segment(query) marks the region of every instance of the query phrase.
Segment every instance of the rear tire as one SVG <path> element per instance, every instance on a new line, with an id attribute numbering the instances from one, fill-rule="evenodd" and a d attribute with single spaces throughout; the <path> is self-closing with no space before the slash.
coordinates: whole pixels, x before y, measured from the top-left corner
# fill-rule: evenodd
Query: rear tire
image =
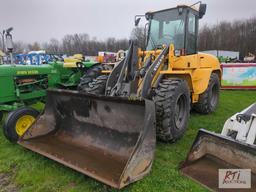
<path id="1" fill-rule="evenodd" d="M 199 97 L 199 98 L 198 102 L 193 105 L 193 108 L 196 112 L 204 114 L 208 114 L 215 111 L 219 102 L 220 84 L 220 82 L 217 74 L 215 73 L 211 74 L 211 75 L 207 90 L 202 94 Z"/>
<path id="2" fill-rule="evenodd" d="M 23 135 L 32 124 L 35 120 L 39 114 L 40 113 L 36 110 L 32 108 L 28 107 L 24 107 L 19 109 L 18 109 L 10 113 L 9 114 L 6 119 L 3 128 L 4 134 L 7 139 L 12 142 L 17 142 L 19 138 Z"/>
<path id="3" fill-rule="evenodd" d="M 83 88 L 83 92 L 84 90 L 85 92 L 99 95 L 104 95 L 105 93 L 106 85 L 108 78 L 108 76 L 107 75 L 103 75 L 101 76 L 100 76 L 93 80 L 93 81 Z"/>
<path id="4" fill-rule="evenodd" d="M 3 111 L 0 111 L 0 123 L 2 121 L 3 117 Z"/>
<path id="5" fill-rule="evenodd" d="M 164 79 L 159 85 L 156 91 L 156 95 L 154 99 L 156 106 L 156 119 L 157 135 L 159 139 L 168 142 L 174 142 L 182 137 L 182 136 L 186 130 L 190 114 L 190 93 L 189 88 L 186 81 L 181 79 Z"/>
<path id="6" fill-rule="evenodd" d="M 94 66 L 86 71 L 84 75 L 81 77 L 80 82 L 77 89 L 80 91 L 84 91 L 85 88 L 89 86 L 87 85 L 93 81 L 93 79 L 94 79 L 101 75 L 101 71 L 103 70 L 103 67 L 99 65 L 95 65 L 97 66 Z"/>

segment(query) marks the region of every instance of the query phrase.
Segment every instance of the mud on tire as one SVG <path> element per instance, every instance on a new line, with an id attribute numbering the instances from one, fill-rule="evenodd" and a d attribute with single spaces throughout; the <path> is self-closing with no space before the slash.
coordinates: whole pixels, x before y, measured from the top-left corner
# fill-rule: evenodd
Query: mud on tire
<path id="1" fill-rule="evenodd" d="M 81 76 L 80 82 L 77 89 L 80 91 L 85 91 L 85 90 L 93 80 L 94 79 L 101 75 L 101 70 L 102 72 L 103 68 L 101 65 L 97 65 L 95 66 L 94 66 L 86 71 L 82 77 Z"/>
<path id="2" fill-rule="evenodd" d="M 88 84 L 89 85 L 85 87 L 83 91 L 89 93 L 101 95 L 104 95 L 105 93 L 106 85 L 108 77 L 107 75 L 103 75 L 98 77 Z"/>
<path id="3" fill-rule="evenodd" d="M 186 130 L 190 114 L 190 93 L 189 88 L 186 81 L 181 79 L 175 79 L 171 78 L 169 79 L 164 79 L 159 85 L 156 91 L 156 95 L 154 99 L 156 106 L 156 116 L 157 124 L 156 122 L 157 131 L 157 135 L 160 140 L 168 142 L 174 142 L 182 136 Z"/>

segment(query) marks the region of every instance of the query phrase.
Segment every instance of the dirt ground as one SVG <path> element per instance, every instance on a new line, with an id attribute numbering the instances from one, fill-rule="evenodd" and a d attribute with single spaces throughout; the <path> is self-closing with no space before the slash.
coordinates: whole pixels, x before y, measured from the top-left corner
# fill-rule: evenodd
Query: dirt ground
<path id="1" fill-rule="evenodd" d="M 0 192 L 18 192 L 19 190 L 18 186 L 14 185 L 12 181 L 12 175 L 14 174 L 10 173 L 0 173 Z"/>

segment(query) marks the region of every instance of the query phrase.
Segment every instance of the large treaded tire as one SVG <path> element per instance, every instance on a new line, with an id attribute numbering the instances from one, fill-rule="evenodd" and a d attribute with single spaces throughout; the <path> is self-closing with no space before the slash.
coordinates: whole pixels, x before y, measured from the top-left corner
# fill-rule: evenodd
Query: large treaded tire
<path id="1" fill-rule="evenodd" d="M 182 136 L 186 130 L 190 114 L 190 91 L 186 81 L 181 79 L 173 78 L 164 79 L 159 85 L 155 92 L 156 92 L 154 99 L 156 106 L 156 119 L 157 137 L 161 140 L 167 142 L 174 142 L 182 137 Z"/>
<path id="2" fill-rule="evenodd" d="M 100 95 L 104 95 L 105 93 L 106 85 L 108 78 L 108 76 L 107 75 L 103 75 L 101 76 L 100 76 L 95 79 L 86 86 L 83 89 L 84 92 Z"/>
<path id="3" fill-rule="evenodd" d="M 89 86 L 89 82 L 90 83 L 96 78 L 101 75 L 101 70 L 102 72 L 103 68 L 101 65 L 96 65 L 86 71 L 82 77 L 81 76 L 80 83 L 78 85 L 77 89 L 80 91 L 84 91 L 84 89 L 85 89 Z"/>
<path id="4" fill-rule="evenodd" d="M 204 93 L 199 96 L 199 98 L 198 102 L 193 105 L 193 108 L 196 112 L 204 114 L 208 114 L 215 111 L 219 102 L 220 87 L 220 83 L 218 75 L 216 73 L 212 73 L 210 78 L 207 90 Z"/>

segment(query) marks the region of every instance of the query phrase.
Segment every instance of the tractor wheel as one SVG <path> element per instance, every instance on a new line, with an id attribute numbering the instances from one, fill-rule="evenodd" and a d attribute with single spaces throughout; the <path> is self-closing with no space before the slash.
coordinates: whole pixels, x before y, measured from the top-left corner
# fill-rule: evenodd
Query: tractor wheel
<path id="1" fill-rule="evenodd" d="M 84 91 L 88 93 L 91 93 L 100 95 L 104 95 L 105 93 L 106 85 L 108 77 L 107 75 L 103 75 L 101 76 L 100 76 L 95 79 L 84 88 Z"/>
<path id="2" fill-rule="evenodd" d="M 86 71 L 82 77 L 81 76 L 80 82 L 78 86 L 78 90 L 80 91 L 84 91 L 85 88 L 89 86 L 87 85 L 93 81 L 93 79 L 94 79 L 98 77 L 99 75 L 100 77 L 101 72 L 103 69 L 101 65 L 98 65 L 94 66 Z"/>
<path id="3" fill-rule="evenodd" d="M 18 109 L 10 113 L 9 113 L 8 117 L 7 117 L 3 127 L 4 134 L 7 139 L 12 142 L 17 142 L 20 136 L 21 137 L 23 135 L 36 119 L 39 114 L 40 113 L 36 110 L 32 108 L 28 107 L 25 107 Z"/>
<path id="4" fill-rule="evenodd" d="M 0 111 L 0 123 L 2 121 L 3 117 L 3 111 Z"/>
<path id="5" fill-rule="evenodd" d="M 193 109 L 198 112 L 204 114 L 208 114 L 216 110 L 217 106 L 219 102 L 220 86 L 220 82 L 217 74 L 215 73 L 213 73 L 210 78 L 210 79 L 207 90 L 202 94 L 199 97 L 199 101 L 193 105 Z"/>
<path id="6" fill-rule="evenodd" d="M 186 130 L 190 114 L 190 93 L 189 88 L 186 81 L 181 79 L 175 79 L 169 78 L 171 79 L 165 79 L 161 82 L 156 90 L 156 94 L 154 99 L 156 106 L 156 119 L 157 135 L 160 140 L 168 142 L 174 142 L 182 136 Z"/>

